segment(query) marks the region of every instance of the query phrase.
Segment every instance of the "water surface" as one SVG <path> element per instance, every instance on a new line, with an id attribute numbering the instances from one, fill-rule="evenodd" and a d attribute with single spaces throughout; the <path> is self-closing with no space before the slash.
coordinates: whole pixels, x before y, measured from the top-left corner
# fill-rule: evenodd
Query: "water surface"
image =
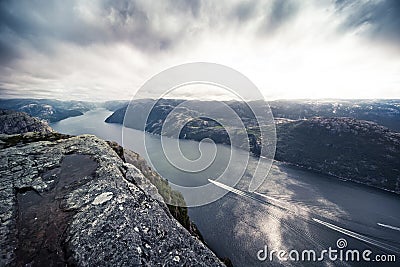
<path id="1" fill-rule="evenodd" d="M 400 228 L 400 199 L 398 195 L 355 183 L 342 181 L 332 177 L 311 172 L 281 163 L 275 162 L 266 180 L 255 194 L 240 194 L 231 192 L 219 200 L 207 205 L 189 209 L 190 217 L 198 226 L 209 246 L 221 257 L 229 257 L 235 266 L 282 266 L 314 265 L 319 266 L 376 266 L 377 262 L 347 262 L 343 261 L 301 262 L 259 261 L 256 253 L 266 245 L 270 249 L 300 250 L 309 249 L 320 251 L 329 247 L 336 248 L 336 241 L 340 238 L 346 238 L 349 249 L 370 249 L 374 254 L 397 254 L 397 264 L 379 263 L 379 266 L 399 266 L 400 256 L 400 231 L 381 226 L 380 223 Z M 247 159 L 247 152 L 217 144 L 217 156 L 212 167 L 196 175 L 176 171 L 159 151 L 160 137 L 145 133 L 148 152 L 151 156 L 153 165 L 162 176 L 177 184 L 194 186 L 206 184 L 209 178 L 218 176 L 229 160 L 230 153 L 234 153 L 239 161 L 233 164 L 239 166 L 241 159 Z M 107 110 L 101 109 L 88 112 L 82 116 L 69 118 L 51 125 L 58 132 L 70 134 L 93 134 L 103 139 L 116 141 L 122 143 L 122 125 L 104 123 L 105 118 L 112 113 Z M 145 156 L 143 133 L 136 130 L 129 130 L 129 137 L 123 145 Z M 192 141 L 181 141 L 182 151 L 190 158 L 196 159 L 199 154 L 199 143 Z M 246 192 L 257 158 L 250 158 L 249 165 L 242 180 L 237 184 L 236 188 Z M 313 219 L 329 223 L 349 231 L 349 235 L 322 224 Z M 211 152 L 215 147 L 211 144 L 205 144 L 204 151 Z"/>

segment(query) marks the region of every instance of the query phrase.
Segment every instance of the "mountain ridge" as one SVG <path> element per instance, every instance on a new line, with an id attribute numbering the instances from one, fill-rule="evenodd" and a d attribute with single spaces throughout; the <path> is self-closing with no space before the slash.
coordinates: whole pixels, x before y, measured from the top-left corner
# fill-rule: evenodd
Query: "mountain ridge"
<path id="1" fill-rule="evenodd" d="M 341 178 L 351 180 L 394 192 L 400 193 L 400 134 L 374 122 L 346 117 L 312 117 L 299 119 L 276 118 L 275 123 L 277 138 L 276 160 L 287 162 L 311 170 Z M 209 137 L 217 143 L 230 145 L 229 136 L 221 125 L 210 123 L 198 114 L 189 111 L 183 111 L 174 121 L 177 125 L 171 127 L 177 129 L 180 124 L 185 124 L 180 134 L 179 138 L 200 141 L 204 138 Z M 178 102 L 163 99 L 153 107 L 147 121 L 139 116 L 126 119 L 125 126 L 143 130 L 143 124 L 147 132 L 160 135 L 165 119 L 176 106 Z M 246 128 L 251 152 L 257 156 L 261 154 L 260 130 L 254 116 L 246 105 L 238 102 L 230 102 L 231 107 L 240 116 Z M 104 121 L 110 123 L 122 123 L 127 108 L 122 108 L 117 110 Z M 139 111 L 147 104 L 139 101 L 138 105 L 133 104 L 132 111 Z M 227 120 L 221 117 L 222 123 Z M 399 114 L 396 109 L 393 114 Z M 394 101 L 394 105 L 399 105 Z"/>

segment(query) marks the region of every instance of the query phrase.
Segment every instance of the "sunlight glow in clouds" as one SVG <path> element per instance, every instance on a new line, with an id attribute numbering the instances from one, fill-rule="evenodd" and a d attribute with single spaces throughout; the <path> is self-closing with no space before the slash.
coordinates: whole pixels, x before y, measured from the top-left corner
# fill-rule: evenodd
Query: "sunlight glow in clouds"
<path id="1" fill-rule="evenodd" d="M 128 99 L 150 77 L 171 66 L 194 61 L 207 61 L 226 65 L 240 71 L 254 82 L 268 99 L 289 98 L 400 98 L 400 35 L 396 29 L 400 28 L 400 2 L 391 0 L 355 1 L 302 1 L 286 0 L 264 1 L 112 1 L 61 1 L 49 3 L 45 1 L 2 1 L 0 7 L 0 97 L 34 97 L 89 100 Z"/>

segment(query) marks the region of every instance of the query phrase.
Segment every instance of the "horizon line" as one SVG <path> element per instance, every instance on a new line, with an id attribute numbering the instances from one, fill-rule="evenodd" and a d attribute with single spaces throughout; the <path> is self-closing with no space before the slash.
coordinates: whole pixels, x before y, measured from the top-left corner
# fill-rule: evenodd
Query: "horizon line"
<path id="1" fill-rule="evenodd" d="M 257 99 L 245 101 L 234 99 L 206 99 L 184 98 L 186 97 L 178 98 L 172 98 L 166 97 L 168 98 L 161 98 L 159 99 L 182 100 L 189 100 L 209 102 L 210 101 L 219 101 L 226 102 L 230 101 L 243 102 L 247 102 L 260 101 L 265 100 L 266 102 L 289 101 L 356 101 L 354 100 L 363 101 L 375 101 L 392 100 L 396 100 L 400 101 L 400 97 L 398 98 L 388 98 L 384 97 L 380 98 L 324 98 L 279 98 L 270 100 L 262 99 Z M 104 103 L 103 102 L 121 101 L 121 102 L 125 101 L 129 102 L 133 99 L 109 99 L 99 100 L 65 99 L 54 98 L 34 97 L 4 97 L 0 96 L 0 100 L 48 100 L 64 102 L 72 101 L 79 102 Z M 136 100 L 157 100 L 154 98 L 150 97 L 146 98 L 134 99 Z"/>

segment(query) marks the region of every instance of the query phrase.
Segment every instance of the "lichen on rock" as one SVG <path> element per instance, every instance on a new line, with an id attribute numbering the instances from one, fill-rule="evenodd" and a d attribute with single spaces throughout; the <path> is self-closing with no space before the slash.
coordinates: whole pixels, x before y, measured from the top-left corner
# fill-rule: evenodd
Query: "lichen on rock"
<path id="1" fill-rule="evenodd" d="M 99 205 L 104 203 L 112 199 L 113 195 L 113 193 L 111 192 L 105 192 L 103 193 L 102 193 L 96 197 L 92 203 L 92 205 Z"/>

